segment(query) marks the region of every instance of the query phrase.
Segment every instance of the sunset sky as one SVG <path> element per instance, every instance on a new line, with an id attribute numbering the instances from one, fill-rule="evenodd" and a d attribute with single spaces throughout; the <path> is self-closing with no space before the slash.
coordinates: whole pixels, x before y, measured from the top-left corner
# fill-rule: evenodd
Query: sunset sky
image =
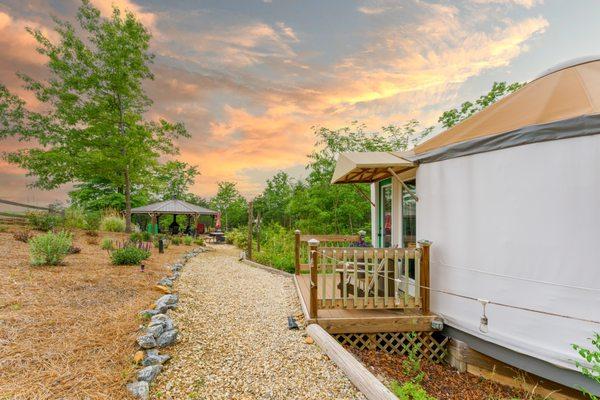
<path id="1" fill-rule="evenodd" d="M 92 0 L 103 13 L 110 13 L 111 3 L 134 11 L 153 33 L 152 50 L 157 55 L 153 69 L 156 78 L 146 86 L 155 103 L 148 118 L 162 117 L 185 123 L 193 138 L 180 142 L 180 160 L 199 166 L 201 173 L 192 191 L 201 196 L 213 196 L 218 180 L 235 180 L 246 197 L 254 196 L 263 188 L 264 180 L 282 169 L 297 177 L 305 175 L 306 154 L 313 149 L 312 125 L 339 128 L 354 120 L 365 122 L 372 131 L 387 123 L 402 124 L 413 117 L 431 126 L 442 111 L 485 93 L 494 80 L 527 81 L 553 65 L 572 58 L 600 53 L 600 3 L 596 0 L 476 0 L 454 1 L 247 0 L 229 1 Z M 38 77 L 44 76 L 44 58 L 34 52 L 34 40 L 24 31 L 26 26 L 52 30 L 51 15 L 74 20 L 78 0 L 0 0 L 0 81 L 16 93 L 24 95 L 14 72 L 23 71 Z M 66 199 L 67 187 L 48 192 L 25 188 L 30 181 L 21 169 L 0 162 L 0 198 L 40 204 Z M 21 145 L 13 140 L 0 142 L 1 150 L 13 149 Z"/>

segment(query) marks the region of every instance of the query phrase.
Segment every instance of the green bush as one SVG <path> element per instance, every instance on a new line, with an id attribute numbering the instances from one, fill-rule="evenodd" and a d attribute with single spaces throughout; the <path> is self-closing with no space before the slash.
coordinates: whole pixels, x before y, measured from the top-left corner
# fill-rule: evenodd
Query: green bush
<path id="1" fill-rule="evenodd" d="M 96 231 L 100 229 L 100 225 L 102 217 L 101 213 L 98 211 L 91 211 L 93 212 L 89 212 L 85 215 L 85 219 L 86 229 L 92 231 Z"/>
<path id="2" fill-rule="evenodd" d="M 194 240 L 194 244 L 198 245 L 199 246 L 204 246 L 205 244 L 204 239 L 200 237 L 199 237 Z"/>
<path id="3" fill-rule="evenodd" d="M 39 235 L 29 240 L 29 248 L 31 263 L 33 265 L 58 265 L 64 258 L 67 255 L 72 244 L 72 235 L 66 232 L 55 233 L 49 232 L 45 234 Z"/>
<path id="4" fill-rule="evenodd" d="M 111 260 L 114 265 L 135 265 L 140 264 L 144 260 L 150 257 L 150 252 L 144 249 L 129 245 L 119 249 L 114 250 L 111 254 Z"/>
<path id="5" fill-rule="evenodd" d="M 190 246 L 192 244 L 193 240 L 194 239 L 190 236 L 184 236 L 183 239 L 183 243 L 188 246 Z"/>
<path id="6" fill-rule="evenodd" d="M 130 234 L 129 240 L 132 242 L 142 242 L 143 240 L 141 232 L 134 232 Z"/>
<path id="7" fill-rule="evenodd" d="M 82 229 L 86 229 L 87 227 L 86 215 L 82 209 L 77 207 L 70 207 L 65 210 L 64 219 L 64 227 L 73 229 L 76 228 Z"/>
<path id="8" fill-rule="evenodd" d="M 46 231 L 52 230 L 61 226 L 63 222 L 63 218 L 59 214 L 55 214 L 46 212 L 28 212 L 27 217 L 29 222 L 35 230 Z"/>
<path id="9" fill-rule="evenodd" d="M 295 267 L 294 254 L 294 236 L 293 232 L 277 224 L 273 224 L 264 227 L 261 232 L 261 252 L 254 251 L 253 256 L 254 260 L 262 264 L 266 265 L 289 272 L 294 272 Z"/>
<path id="10" fill-rule="evenodd" d="M 181 237 L 177 236 L 173 236 L 172 238 L 171 236 L 171 243 L 174 245 L 180 245 L 182 240 Z"/>
<path id="11" fill-rule="evenodd" d="M 142 231 L 144 232 L 141 232 L 142 241 L 147 242 L 152 241 L 152 234 L 148 233 L 150 232 Z"/>
<path id="12" fill-rule="evenodd" d="M 436 398 L 428 394 L 419 383 L 407 382 L 400 384 L 396 381 L 391 382 L 391 388 L 393 392 L 398 398 L 400 400 L 436 400 Z"/>
<path id="13" fill-rule="evenodd" d="M 245 249 L 247 245 L 247 239 L 248 233 L 246 229 L 242 228 L 234 228 L 225 233 L 225 238 L 227 243 L 232 244 L 241 249 Z"/>
<path id="14" fill-rule="evenodd" d="M 100 230 L 104 231 L 115 232 L 121 232 L 125 231 L 125 220 L 118 216 L 110 215 L 102 218 L 100 222 Z"/>
<path id="15" fill-rule="evenodd" d="M 153 240 L 153 244 L 155 248 L 159 248 L 159 240 L 163 239 L 163 245 L 164 249 L 167 249 L 169 245 L 170 242 L 167 237 L 163 234 L 156 234 Z"/>
<path id="16" fill-rule="evenodd" d="M 109 251 L 114 249 L 114 245 L 112 239 L 108 238 L 104 238 L 103 240 L 102 238 L 101 247 L 104 251 L 105 250 Z"/>

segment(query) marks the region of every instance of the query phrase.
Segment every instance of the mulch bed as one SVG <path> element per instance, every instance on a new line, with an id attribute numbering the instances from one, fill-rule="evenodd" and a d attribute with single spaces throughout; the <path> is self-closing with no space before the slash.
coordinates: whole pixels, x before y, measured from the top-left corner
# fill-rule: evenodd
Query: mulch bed
<path id="1" fill-rule="evenodd" d="M 461 373 L 446 364 L 437 364 L 423 360 L 421 364 L 421 368 L 425 375 L 421 383 L 424 389 L 432 396 L 440 400 L 486 400 L 515 399 L 537 399 L 529 393 L 507 386 L 467 373 Z M 411 379 L 403 374 L 402 362 L 406 357 L 398 355 L 391 355 L 386 353 L 369 350 L 360 351 L 350 348 L 346 348 L 361 360 L 374 374 L 384 376 L 386 380 L 403 383 Z"/>
<path id="2" fill-rule="evenodd" d="M 124 386 L 131 377 L 135 368 L 132 357 L 136 349 L 135 338 L 141 321 L 137 316 L 140 311 L 149 307 L 162 294 L 154 288 L 155 283 L 170 272 L 166 265 L 180 258 L 191 246 L 170 246 L 163 255 L 153 248 L 151 258 L 146 260 L 144 273 L 137 267 L 111 265 L 108 254 L 98 246 L 104 236 L 123 241 L 127 236 L 123 234 L 101 232 L 99 237 L 91 238 L 83 232 L 75 232 L 74 245 L 81 247 L 81 252 L 67 256 L 63 266 L 33 267 L 29 264 L 28 245 L 13 238 L 13 233 L 27 228 L 11 227 L 9 231 L 0 233 L 0 364 L 0 399 L 120 399 L 129 398 Z"/>

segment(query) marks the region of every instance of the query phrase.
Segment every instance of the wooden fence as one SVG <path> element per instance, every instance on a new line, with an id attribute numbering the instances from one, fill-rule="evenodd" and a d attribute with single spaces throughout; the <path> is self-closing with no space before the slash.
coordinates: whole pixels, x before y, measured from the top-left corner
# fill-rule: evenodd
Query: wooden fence
<path id="1" fill-rule="evenodd" d="M 419 248 L 379 248 L 353 247 L 358 240 L 358 236 L 328 235 L 303 235 L 296 231 L 296 275 L 302 275 L 305 269 L 310 272 L 309 285 L 309 316 L 315 319 L 318 309 L 399 309 L 409 312 L 424 313 L 429 312 L 429 243 L 420 243 Z M 306 250 L 302 247 L 306 243 Z M 309 278 L 305 274 L 302 278 Z"/>

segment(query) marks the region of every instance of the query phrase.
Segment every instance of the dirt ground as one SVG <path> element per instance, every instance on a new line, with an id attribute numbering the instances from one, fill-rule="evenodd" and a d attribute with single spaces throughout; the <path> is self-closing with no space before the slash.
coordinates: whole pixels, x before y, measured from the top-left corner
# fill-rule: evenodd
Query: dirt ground
<path id="1" fill-rule="evenodd" d="M 422 361 L 422 370 L 425 374 L 421 384 L 427 393 L 439 400 L 513 400 L 517 399 L 532 400 L 537 400 L 542 398 L 520 390 L 516 389 L 467 373 L 460 373 L 449 366 L 444 364 L 437 364 L 430 362 Z M 404 356 L 392 355 L 375 351 L 360 351 L 348 348 L 366 365 L 378 375 L 384 376 L 386 380 L 391 381 L 395 380 L 402 383 L 411 379 L 403 374 L 402 363 Z"/>
<path id="2" fill-rule="evenodd" d="M 153 288 L 157 281 L 171 272 L 165 266 L 193 247 L 171 245 L 164 254 L 159 254 L 157 249 L 152 249 L 152 257 L 145 262 L 145 272 L 141 272 L 139 267 L 111 265 L 107 251 L 99 249 L 102 238 L 124 239 L 127 235 L 100 232 L 99 237 L 91 238 L 83 232 L 75 232 L 74 244 L 82 249 L 80 253 L 66 256 L 64 266 L 44 267 L 33 267 L 29 265 L 28 245 L 13 238 L 12 232 L 27 229 L 9 226 L 8 231 L 0 233 L 0 356 L 0 399 L 121 399 L 129 397 L 123 385 L 131 378 L 134 368 L 132 359 L 135 349 L 135 337 L 140 324 L 138 312 L 149 307 L 161 294 Z"/>

